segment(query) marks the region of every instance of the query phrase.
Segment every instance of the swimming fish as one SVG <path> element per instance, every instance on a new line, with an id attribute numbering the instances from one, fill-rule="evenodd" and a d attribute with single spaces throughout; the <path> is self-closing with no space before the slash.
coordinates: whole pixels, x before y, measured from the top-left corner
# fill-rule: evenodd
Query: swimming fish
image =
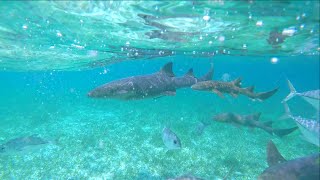
<path id="1" fill-rule="evenodd" d="M 270 91 L 259 93 L 253 93 L 254 87 L 255 86 L 251 86 L 246 88 L 241 88 L 240 83 L 241 85 L 241 78 L 238 78 L 233 81 L 229 82 L 218 81 L 214 81 L 212 80 L 199 82 L 191 86 L 192 89 L 197 90 L 206 91 L 210 91 L 217 94 L 219 96 L 224 98 L 223 93 L 227 93 L 234 97 L 236 97 L 240 94 L 247 96 L 252 99 L 263 100 L 267 99 L 277 92 L 279 88 L 276 88 Z"/>
<path id="2" fill-rule="evenodd" d="M 304 118 L 299 116 L 293 116 L 290 111 L 289 107 L 287 103 L 284 103 L 284 107 L 286 112 L 286 115 L 291 118 L 295 121 L 304 137 L 304 139 L 313 144 L 320 146 L 319 140 L 319 136 L 320 126 L 319 121 L 311 119 Z"/>
<path id="3" fill-rule="evenodd" d="M 259 128 L 271 134 L 271 135 L 275 134 L 280 137 L 284 136 L 291 133 L 292 132 L 298 128 L 296 127 L 288 129 L 273 129 L 272 126 L 272 121 L 269 121 L 264 123 L 259 121 L 259 120 L 261 113 L 257 113 L 246 115 L 241 115 L 229 112 L 227 113 L 222 113 L 214 116 L 213 119 L 214 120 L 219 122 L 223 122 L 232 124 L 238 126 L 242 125 L 243 126 L 247 126 L 251 128 Z"/>
<path id="4" fill-rule="evenodd" d="M 207 74 L 200 78 L 196 78 L 193 74 L 193 69 L 189 69 L 189 71 L 183 76 L 179 77 L 175 77 L 172 68 L 173 63 L 169 62 L 162 67 L 160 71 L 152 74 L 139 76 L 135 76 L 113 81 L 100 86 L 94 89 L 88 93 L 88 97 L 95 98 L 110 98 L 126 100 L 131 100 L 142 99 L 151 97 L 172 96 L 176 95 L 176 89 L 187 87 L 191 87 L 195 83 L 207 80 L 212 79 L 213 73 L 213 65 Z"/>
<path id="5" fill-rule="evenodd" d="M 309 103 L 319 112 L 320 96 L 320 91 L 319 89 L 315 90 L 305 91 L 307 92 L 300 92 L 302 93 L 297 92 L 293 85 L 292 84 L 289 80 L 287 80 L 288 86 L 290 90 L 290 92 L 282 102 L 283 103 L 288 101 L 292 98 L 296 96 L 300 96 L 301 97 Z"/>
<path id="6" fill-rule="evenodd" d="M 0 153 L 3 153 L 11 151 L 21 151 L 28 147 L 33 146 L 39 145 L 46 144 L 49 142 L 41 138 L 36 136 L 37 135 L 31 135 L 31 136 L 15 138 L 16 139 L 12 139 L 5 143 L 1 145 L 0 146 Z"/>
<path id="7" fill-rule="evenodd" d="M 320 166 L 319 165 L 320 161 L 319 157 L 319 153 L 287 161 L 279 152 L 274 144 L 270 139 L 267 146 L 267 160 L 269 167 L 262 172 L 258 178 L 258 180 L 318 180 L 320 172 L 319 170 Z"/>
<path id="8" fill-rule="evenodd" d="M 162 130 L 162 138 L 163 142 L 168 149 L 171 150 L 176 149 L 180 149 L 181 147 L 181 142 L 178 136 L 170 129 L 166 127 Z"/>

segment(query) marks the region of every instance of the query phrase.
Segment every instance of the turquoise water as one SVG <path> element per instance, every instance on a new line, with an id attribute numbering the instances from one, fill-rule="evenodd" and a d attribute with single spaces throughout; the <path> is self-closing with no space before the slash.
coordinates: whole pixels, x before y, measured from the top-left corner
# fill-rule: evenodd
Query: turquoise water
<path id="1" fill-rule="evenodd" d="M 287 128 L 295 126 L 295 122 L 279 120 L 284 111 L 281 101 L 289 92 L 285 79 L 289 78 L 299 92 L 305 91 L 319 88 L 319 12 L 314 7 L 319 7 L 319 3 L 312 1 L 306 4 L 297 1 L 282 3 L 272 1 L 252 2 L 221 1 L 215 5 L 214 1 L 188 2 L 133 1 L 95 2 L 88 1 L 78 2 L 60 2 L 0 2 L 0 56 L 0 145 L 14 138 L 30 136 L 34 134 L 50 142 L 32 149 L 0 154 L 0 179 L 165 179 L 188 174 L 207 179 L 256 179 L 263 170 L 267 168 L 266 155 L 266 144 L 271 138 L 286 159 L 292 159 L 318 152 L 319 148 L 303 140 L 299 131 L 279 139 L 260 129 L 251 130 L 245 127 L 239 127 L 211 121 L 216 113 L 231 112 L 243 114 L 262 112 L 261 121 L 274 120 L 274 127 Z M 214 64 L 214 80 L 221 80 L 226 72 L 231 80 L 239 77 L 243 78 L 242 86 L 256 85 L 255 92 L 266 91 L 279 86 L 279 90 L 275 95 L 263 102 L 253 101 L 244 96 L 222 98 L 210 92 L 193 91 L 191 88 L 179 89 L 176 95 L 132 101 L 87 98 L 87 93 L 95 87 L 113 80 L 130 76 L 148 74 L 158 71 L 164 64 L 173 61 L 173 70 L 176 76 L 183 76 L 191 66 L 196 76 L 200 77 L 208 71 L 210 63 Z M 182 43 L 176 39 L 149 39 L 143 35 L 157 27 L 146 24 L 144 20 L 137 17 L 138 12 L 161 17 L 174 16 L 155 21 L 172 27 L 171 31 L 187 32 L 201 32 L 186 38 Z M 281 29 L 292 26 L 300 28 L 296 34 L 277 47 L 272 47 L 266 40 L 270 31 L 277 27 Z M 169 127 L 180 137 L 182 149 L 169 152 L 162 141 L 161 132 L 165 125 Z M 316 114 L 315 110 L 306 102 L 299 98 L 295 98 L 288 103 L 293 113 L 304 117 L 313 118 Z M 194 132 L 200 122 L 212 122 L 200 136 Z M 225 43 L 218 42 L 211 33 L 216 33 L 218 37 L 225 36 Z M 202 17 L 207 14 L 214 20 L 204 23 Z M 259 29 L 257 23 L 261 18 L 265 25 Z M 254 16 L 252 22 L 248 20 L 248 12 Z M 273 64 L 270 60 L 274 57 L 278 58 L 278 62 Z M 205 42 L 199 40 L 199 34 L 203 35 Z M 243 43 L 247 44 L 247 50 L 243 51 Z M 184 14 L 197 16 L 196 20 Z M 268 11 L 263 5 L 273 8 Z M 205 38 L 207 32 L 211 38 Z M 230 38 L 239 34 L 239 38 Z M 212 56 L 205 53 L 216 53 Z M 173 17 L 178 14 L 183 17 Z"/>
<path id="2" fill-rule="evenodd" d="M 36 134 L 53 142 L 33 151 L 15 153 L 1 156 L 0 162 L 1 168 L 0 175 L 2 179 L 14 178 L 43 179 L 71 178 L 80 179 L 95 178 L 118 179 L 162 179 L 190 173 L 202 178 L 211 179 L 223 178 L 231 170 L 229 179 L 254 179 L 267 167 L 266 160 L 266 144 L 269 139 L 273 139 L 285 157 L 291 159 L 316 152 L 318 148 L 302 139 L 298 131 L 280 139 L 259 129 L 238 128 L 227 124 L 213 123 L 205 129 L 201 136 L 194 134 L 195 129 L 200 121 L 209 122 L 215 113 L 230 111 L 243 114 L 257 112 L 262 112 L 262 120 L 276 120 L 275 126 L 282 127 L 293 127 L 294 123 L 290 121 L 277 121 L 284 111 L 280 102 L 288 92 L 283 73 L 294 82 L 297 89 L 302 90 L 313 89 L 319 87 L 319 60 L 314 57 L 282 57 L 278 65 L 271 64 L 268 58 L 260 57 L 243 57 L 236 59 L 228 57 L 220 57 L 215 59 L 197 59 L 185 57 L 174 57 L 164 60 L 126 62 L 108 66 L 109 72 L 101 75 L 103 68 L 79 72 L 4 72 L 0 74 L 2 84 L 1 93 L 1 142 L 17 137 Z M 204 92 L 195 92 L 188 88 L 178 90 L 176 97 L 166 97 L 136 101 L 127 101 L 92 99 L 86 98 L 86 93 L 94 87 L 114 79 L 139 74 L 152 73 L 167 61 L 174 61 L 174 70 L 180 76 L 190 67 L 194 67 L 196 75 L 203 74 L 207 71 L 210 62 L 215 61 L 215 74 L 214 79 L 220 79 L 223 73 L 229 73 L 233 78 L 243 76 L 243 85 L 255 84 L 257 90 L 267 90 L 279 85 L 281 89 L 276 95 L 264 102 L 254 102 L 243 96 L 237 98 L 227 97 L 223 99 L 213 94 Z M 175 151 L 168 151 L 162 142 L 161 135 L 162 128 L 168 124 L 181 139 L 183 149 Z M 312 108 L 305 102 L 297 98 L 289 103 L 295 113 L 307 113 L 312 114 Z"/>

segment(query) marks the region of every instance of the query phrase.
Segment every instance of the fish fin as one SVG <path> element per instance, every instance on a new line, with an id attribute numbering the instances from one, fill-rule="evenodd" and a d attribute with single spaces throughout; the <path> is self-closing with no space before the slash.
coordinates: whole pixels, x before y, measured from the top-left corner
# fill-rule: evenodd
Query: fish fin
<path id="1" fill-rule="evenodd" d="M 185 76 L 189 76 L 194 77 L 193 70 L 191 67 L 186 74 L 185 75 Z"/>
<path id="2" fill-rule="evenodd" d="M 209 71 L 202 77 L 198 79 L 199 82 L 204 81 L 212 80 L 214 71 L 214 67 L 212 62 L 211 65 L 211 66 Z"/>
<path id="3" fill-rule="evenodd" d="M 240 77 L 231 82 L 236 86 L 239 87 L 241 87 L 241 84 L 242 78 Z"/>
<path id="4" fill-rule="evenodd" d="M 168 96 L 175 96 L 176 95 L 176 91 L 175 90 L 173 91 L 166 91 L 163 93 L 161 94 Z"/>
<path id="5" fill-rule="evenodd" d="M 280 117 L 279 119 L 282 120 L 291 118 L 291 113 L 288 105 L 285 101 L 283 104 L 285 110 L 285 114 Z"/>
<path id="6" fill-rule="evenodd" d="M 173 63 L 171 62 L 170 62 L 166 64 L 161 68 L 160 72 L 165 74 L 171 77 L 174 77 L 175 76 L 172 70 Z"/>
<path id="7" fill-rule="evenodd" d="M 298 126 L 295 127 L 286 129 L 275 129 L 274 128 L 273 133 L 279 137 L 282 137 L 287 135 L 291 133 L 297 129 L 298 129 Z"/>
<path id="8" fill-rule="evenodd" d="M 269 167 L 273 166 L 280 163 L 286 162 L 286 160 L 280 153 L 275 145 L 272 140 L 269 140 L 267 147 L 267 162 Z"/>
<path id="9" fill-rule="evenodd" d="M 290 90 L 290 93 L 283 99 L 282 103 L 283 103 L 289 100 L 295 96 L 297 95 L 297 91 L 296 90 L 290 81 L 290 80 L 287 79 L 287 83 Z"/>
<path id="10" fill-rule="evenodd" d="M 250 92 L 253 92 L 255 87 L 253 86 L 249 86 L 251 87 L 243 88 L 246 90 Z"/>
<path id="11" fill-rule="evenodd" d="M 213 92 L 219 96 L 219 97 L 224 98 L 224 96 L 221 92 L 217 90 L 213 90 Z"/>
<path id="12" fill-rule="evenodd" d="M 279 87 L 276 88 L 270 91 L 259 93 L 257 93 L 255 98 L 262 101 L 266 99 L 267 99 L 273 95 L 278 91 Z"/>
<path id="13" fill-rule="evenodd" d="M 238 96 L 238 94 L 232 93 L 230 93 L 231 96 L 235 98 L 239 97 Z"/>

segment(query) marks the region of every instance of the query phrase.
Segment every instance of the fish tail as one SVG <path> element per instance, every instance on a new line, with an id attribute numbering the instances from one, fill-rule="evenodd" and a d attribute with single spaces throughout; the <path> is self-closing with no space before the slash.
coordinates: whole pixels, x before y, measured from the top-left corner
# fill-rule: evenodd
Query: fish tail
<path id="1" fill-rule="evenodd" d="M 209 71 L 202 77 L 198 79 L 199 82 L 203 81 L 207 81 L 212 79 L 213 78 L 214 68 L 213 63 L 211 63 L 211 66 Z"/>
<path id="2" fill-rule="evenodd" d="M 296 90 L 290 81 L 287 79 L 287 83 L 290 90 L 290 92 L 282 101 L 282 103 L 286 102 L 297 95 L 297 91 Z"/>
<path id="3" fill-rule="evenodd" d="M 286 102 L 283 103 L 285 111 L 284 115 L 283 115 L 278 119 L 282 120 L 287 119 L 291 117 L 291 113 L 288 105 Z"/>
<path id="4" fill-rule="evenodd" d="M 259 93 L 256 94 L 254 99 L 265 100 L 269 98 L 273 95 L 278 91 L 279 87 L 276 88 L 270 91 Z"/>
<path id="5" fill-rule="evenodd" d="M 286 136 L 287 135 L 291 133 L 297 129 L 298 129 L 297 125 L 296 127 L 285 129 L 274 129 L 273 132 L 274 134 L 280 137 Z"/>

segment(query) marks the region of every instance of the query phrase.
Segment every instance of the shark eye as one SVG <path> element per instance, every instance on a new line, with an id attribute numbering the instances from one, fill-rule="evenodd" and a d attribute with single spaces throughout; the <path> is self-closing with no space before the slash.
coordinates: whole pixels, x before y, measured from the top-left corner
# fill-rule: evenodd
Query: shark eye
<path id="1" fill-rule="evenodd" d="M 176 140 L 172 141 L 175 143 L 173 144 L 177 144 L 177 141 Z"/>

